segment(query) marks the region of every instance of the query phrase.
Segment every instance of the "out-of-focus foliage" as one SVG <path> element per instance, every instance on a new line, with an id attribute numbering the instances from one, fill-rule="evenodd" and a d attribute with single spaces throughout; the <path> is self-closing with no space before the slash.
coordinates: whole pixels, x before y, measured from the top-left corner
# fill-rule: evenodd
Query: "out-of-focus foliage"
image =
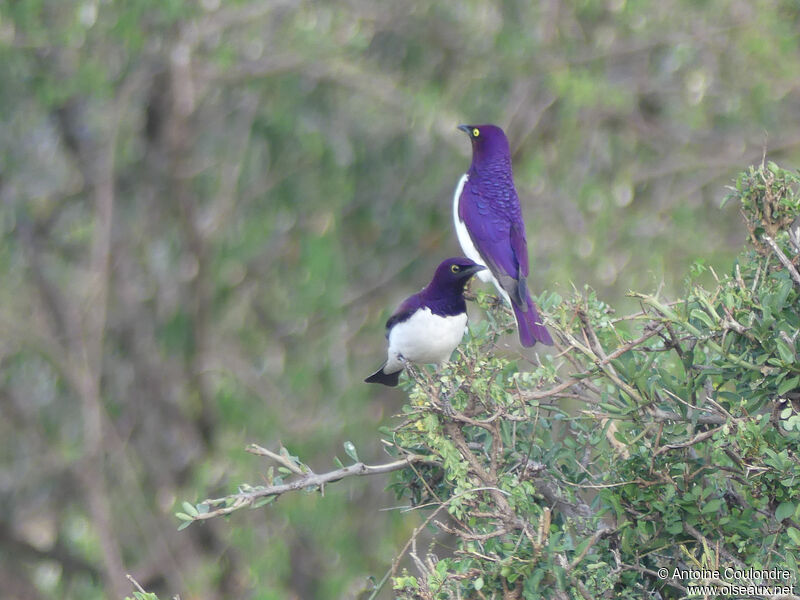
<path id="1" fill-rule="evenodd" d="M 708 289 L 692 282 L 683 299 L 671 303 L 639 293 L 643 312 L 621 321 L 590 289 L 562 301 L 542 297 L 545 312 L 554 311 L 562 352 L 531 371 L 520 372 L 514 362 L 497 355 L 497 329 L 472 337 L 461 356 L 440 378 L 427 376 L 410 387 L 410 405 L 393 441 L 404 450 L 437 458 L 438 464 L 405 470 L 396 491 L 437 514 L 436 527 L 457 541 L 413 555 L 416 572 L 397 575 L 393 584 L 403 598 L 427 599 L 482 596 L 509 598 L 676 598 L 693 597 L 692 584 L 780 586 L 784 591 L 746 595 L 776 598 L 798 580 L 800 553 L 800 326 L 800 276 L 770 255 L 750 250 L 739 258 L 734 269 Z M 772 165 L 741 175 L 732 194 L 750 219 L 771 230 L 770 203 L 781 207 L 792 221 L 800 215 L 799 177 Z M 786 226 L 772 231 L 782 254 L 800 264 L 800 244 L 791 243 Z M 783 571 L 774 577 L 749 576 L 746 569 Z M 720 575 L 673 576 L 676 571 L 717 571 Z M 568 375 L 556 376 L 555 362 L 568 365 Z"/>
<path id="2" fill-rule="evenodd" d="M 800 134 L 795 127 L 800 69 L 797 5 L 779 1 L 525 2 L 306 3 L 294 1 L 19 0 L 0 3 L 0 308 L 0 457 L 0 588 L 13 598 L 118 598 L 129 592 L 127 570 L 148 590 L 201 598 L 331 598 L 361 589 L 368 575 L 382 573 L 414 526 L 395 513 L 370 510 L 391 503 L 380 484 L 338 486 L 320 504 L 310 497 L 251 514 L 245 526 L 227 527 L 214 522 L 175 532 L 176 501 L 225 490 L 259 464 L 239 451 L 249 441 L 284 444 L 311 464 L 325 463 L 345 439 L 353 440 L 365 461 L 381 455 L 374 433 L 384 413 L 398 411 L 398 395 L 363 386 L 360 379 L 381 361 L 383 320 L 398 299 L 421 286 L 438 260 L 457 251 L 449 214 L 452 189 L 468 161 L 468 145 L 454 126 L 461 122 L 497 122 L 509 131 L 534 268 L 531 285 L 567 296 L 571 282 L 588 283 L 616 305 L 628 288 L 677 290 L 687 267 L 699 258 L 723 272 L 743 241 L 734 206 L 717 212 L 718 190 L 742 165 L 759 161 L 765 141 L 771 157 L 797 163 Z"/>

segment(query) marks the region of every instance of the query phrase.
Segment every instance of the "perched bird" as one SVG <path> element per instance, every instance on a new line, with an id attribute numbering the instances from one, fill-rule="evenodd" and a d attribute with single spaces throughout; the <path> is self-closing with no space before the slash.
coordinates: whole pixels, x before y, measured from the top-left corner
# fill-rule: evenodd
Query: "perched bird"
<path id="1" fill-rule="evenodd" d="M 520 342 L 525 347 L 533 346 L 537 341 L 552 346 L 553 340 L 543 324 L 529 293 L 526 282 L 529 271 L 526 236 L 518 197 L 514 186 L 509 145 L 503 130 L 493 125 L 460 125 L 458 128 L 468 133 L 472 143 L 472 161 L 468 171 L 461 178 L 456 188 L 453 201 L 453 214 L 458 240 L 466 256 L 489 269 L 478 274 L 482 281 L 494 283 L 502 297 L 512 306 L 519 332 Z"/>
<path id="2" fill-rule="evenodd" d="M 458 257 L 444 260 L 437 268 L 431 281 L 424 289 L 404 300 L 386 323 L 386 335 L 388 342 L 388 357 L 385 363 L 373 374 L 364 380 L 368 383 L 379 383 L 389 386 L 396 386 L 406 362 L 422 364 L 446 362 L 463 337 L 467 321 L 466 305 L 463 293 L 466 285 L 472 275 L 485 268 L 466 258 Z"/>

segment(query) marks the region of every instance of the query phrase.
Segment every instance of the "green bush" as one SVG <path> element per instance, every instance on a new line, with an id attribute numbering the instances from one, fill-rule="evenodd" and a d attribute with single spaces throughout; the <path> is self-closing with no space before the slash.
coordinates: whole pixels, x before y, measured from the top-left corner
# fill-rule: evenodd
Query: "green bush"
<path id="1" fill-rule="evenodd" d="M 654 295 L 630 293 L 641 302 L 641 312 L 620 318 L 588 288 L 565 299 L 546 294 L 539 299 L 561 342 L 532 369 L 499 348 L 499 336 L 513 326 L 510 318 L 480 323 L 453 363 L 439 375 L 424 373 L 411 384 L 404 422 L 395 429 L 393 442 L 405 451 L 437 457 L 435 463 L 404 470 L 393 486 L 398 494 L 434 513 L 429 524 L 450 536 L 447 543 L 412 557 L 418 572 L 394 577 L 394 586 L 400 598 L 638 598 L 657 589 L 664 598 L 684 597 L 693 583 L 789 585 L 796 580 L 800 543 L 800 372 L 798 330 L 800 326 L 799 279 L 789 256 L 797 263 L 798 251 L 786 231 L 799 213 L 798 177 L 771 164 L 740 175 L 729 197 L 741 203 L 753 247 L 740 256 L 731 274 L 713 277 L 717 285 L 707 290 L 688 279 L 684 298 L 670 303 Z M 788 569 L 771 579 L 736 578 L 732 569 Z M 696 571 L 674 577 L 674 569 Z M 493 315 L 484 297 L 478 301 Z"/>

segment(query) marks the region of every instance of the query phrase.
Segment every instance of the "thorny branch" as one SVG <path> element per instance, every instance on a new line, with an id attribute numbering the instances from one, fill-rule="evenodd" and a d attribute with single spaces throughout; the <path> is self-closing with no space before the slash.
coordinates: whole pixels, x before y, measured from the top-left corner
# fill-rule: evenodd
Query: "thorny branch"
<path id="1" fill-rule="evenodd" d="M 263 486 L 242 485 L 238 493 L 212 499 L 207 499 L 199 503 L 197 513 L 186 515 L 192 518 L 184 521 L 193 521 L 205 520 L 232 513 L 242 508 L 254 506 L 259 499 L 274 499 L 288 492 L 300 490 L 324 490 L 325 485 L 350 477 L 384 474 L 402 469 L 417 463 L 437 463 L 436 457 L 412 454 L 391 462 L 378 465 L 370 465 L 360 462 L 325 473 L 317 474 L 301 463 L 292 461 L 284 449 L 279 453 L 272 452 L 256 444 L 252 444 L 245 449 L 250 453 L 271 458 L 292 472 L 297 478 L 284 484 L 282 479 L 273 479 L 273 483 Z"/>
<path id="2" fill-rule="evenodd" d="M 769 245 L 773 252 L 784 267 L 790 274 L 796 285 L 800 287 L 800 274 L 792 262 L 787 258 L 785 254 L 777 244 L 772 237 L 765 233 L 762 237 L 767 243 Z"/>

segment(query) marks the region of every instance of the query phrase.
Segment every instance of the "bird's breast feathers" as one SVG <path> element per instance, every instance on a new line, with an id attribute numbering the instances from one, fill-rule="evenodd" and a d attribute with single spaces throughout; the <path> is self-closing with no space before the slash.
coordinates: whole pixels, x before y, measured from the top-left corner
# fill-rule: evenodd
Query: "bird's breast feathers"
<path id="1" fill-rule="evenodd" d="M 451 316 L 441 316 L 433 314 L 429 307 L 418 310 L 408 319 L 394 325 L 389 334 L 389 362 L 398 359 L 398 355 L 402 355 L 408 361 L 421 364 L 439 363 L 446 362 L 463 337 L 467 321 L 467 314 L 463 313 Z"/>
<path id="2" fill-rule="evenodd" d="M 459 243 L 465 255 L 476 263 L 486 267 L 486 263 L 475 246 L 466 226 L 460 215 L 460 202 L 465 185 L 469 179 L 469 175 L 465 173 L 459 181 L 454 194 L 453 203 L 453 215 L 455 228 Z M 493 278 L 488 268 L 477 273 L 477 277 L 486 282 L 490 282 Z"/>

